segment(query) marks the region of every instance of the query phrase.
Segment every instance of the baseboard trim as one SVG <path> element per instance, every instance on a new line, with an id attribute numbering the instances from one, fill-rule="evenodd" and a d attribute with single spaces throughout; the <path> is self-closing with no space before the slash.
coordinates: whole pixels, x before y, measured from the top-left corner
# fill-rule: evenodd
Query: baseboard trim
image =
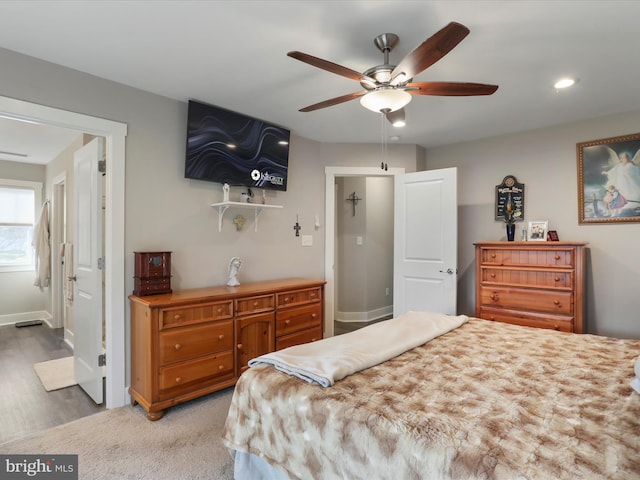
<path id="1" fill-rule="evenodd" d="M 42 320 L 51 326 L 50 322 L 53 317 L 48 312 L 44 311 L 35 311 L 33 312 L 26 312 L 14 314 L 0 315 L 0 326 L 9 325 L 13 325 L 19 322 L 38 320 Z"/>
<path id="2" fill-rule="evenodd" d="M 387 317 L 393 314 L 393 305 L 389 305 L 381 308 L 372 310 L 365 312 L 344 312 L 338 311 L 334 320 L 345 323 L 367 322 Z"/>

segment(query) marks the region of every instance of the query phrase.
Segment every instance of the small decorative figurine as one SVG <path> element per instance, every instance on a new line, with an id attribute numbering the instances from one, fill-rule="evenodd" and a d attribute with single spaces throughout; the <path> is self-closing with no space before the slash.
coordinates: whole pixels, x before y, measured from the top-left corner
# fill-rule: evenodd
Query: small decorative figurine
<path id="1" fill-rule="evenodd" d="M 236 286 L 241 285 L 237 278 L 238 273 L 240 268 L 242 264 L 240 257 L 232 257 L 229 264 L 229 271 L 227 285 L 230 286 Z"/>

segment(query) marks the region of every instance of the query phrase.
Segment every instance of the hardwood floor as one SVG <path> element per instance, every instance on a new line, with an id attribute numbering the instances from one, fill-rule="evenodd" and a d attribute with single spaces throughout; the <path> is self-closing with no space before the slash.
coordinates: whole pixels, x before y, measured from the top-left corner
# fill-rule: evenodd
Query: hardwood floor
<path id="1" fill-rule="evenodd" d="M 78 385 L 50 392 L 45 391 L 32 366 L 36 363 L 72 355 L 70 350 L 63 340 L 63 329 L 51 329 L 45 324 L 19 328 L 12 325 L 0 326 L 0 444 L 104 410 L 104 405 L 96 405 Z"/>

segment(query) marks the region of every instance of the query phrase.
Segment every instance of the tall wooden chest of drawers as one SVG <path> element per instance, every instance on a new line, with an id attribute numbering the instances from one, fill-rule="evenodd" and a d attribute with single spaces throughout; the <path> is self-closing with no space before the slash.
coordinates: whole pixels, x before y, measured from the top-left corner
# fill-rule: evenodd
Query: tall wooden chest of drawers
<path id="1" fill-rule="evenodd" d="M 131 385 L 129 389 L 132 405 L 138 403 L 145 409 L 150 420 L 159 420 L 163 415 L 166 408 L 233 385 L 247 366 L 249 360 L 265 353 L 291 346 L 321 339 L 323 328 L 323 292 L 325 281 L 297 278 L 243 284 L 236 287 L 224 286 L 178 291 L 167 294 L 147 296 L 130 296 L 131 316 Z"/>
<path id="2" fill-rule="evenodd" d="M 476 299 L 475 316 L 480 318 L 527 326 L 554 329 L 560 331 L 582 333 L 584 325 L 584 271 L 586 242 L 481 242 L 475 244 L 476 252 Z"/>

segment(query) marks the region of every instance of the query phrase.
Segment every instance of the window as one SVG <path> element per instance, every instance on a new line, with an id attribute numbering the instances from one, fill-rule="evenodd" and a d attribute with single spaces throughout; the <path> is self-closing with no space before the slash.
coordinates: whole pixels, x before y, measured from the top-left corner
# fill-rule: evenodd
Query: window
<path id="1" fill-rule="evenodd" d="M 37 209 L 41 199 L 42 184 L 37 182 L 0 179 L 0 272 L 31 270 L 35 269 L 34 256 L 34 250 L 32 242 Z"/>

